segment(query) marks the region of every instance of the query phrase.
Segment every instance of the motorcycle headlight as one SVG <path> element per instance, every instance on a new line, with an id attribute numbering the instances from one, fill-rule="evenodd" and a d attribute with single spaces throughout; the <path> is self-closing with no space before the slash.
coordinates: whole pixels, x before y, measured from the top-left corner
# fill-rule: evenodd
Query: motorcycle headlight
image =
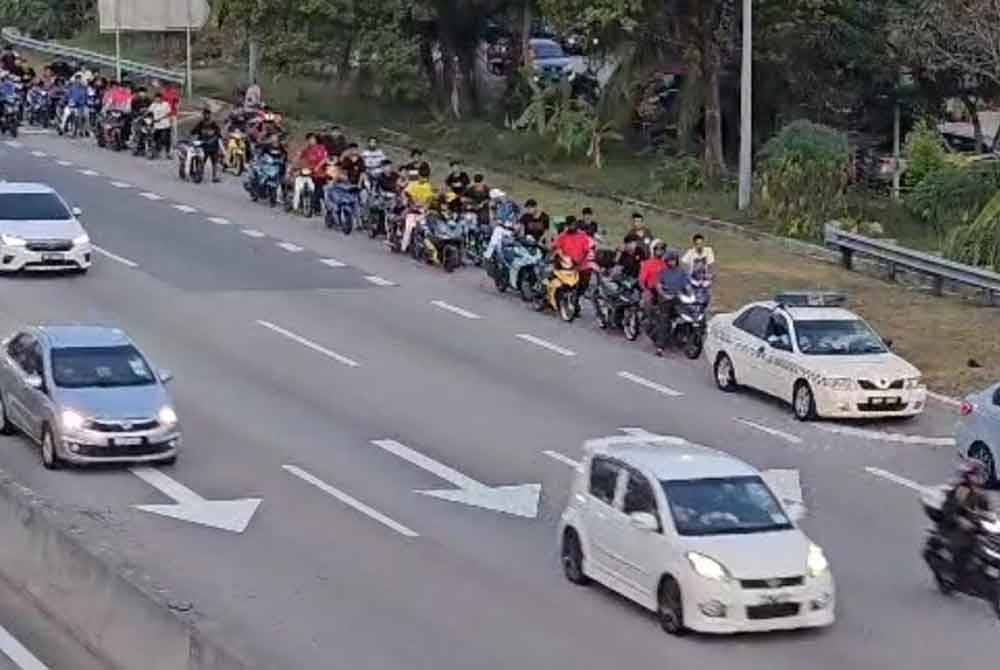
<path id="1" fill-rule="evenodd" d="M 730 577 L 728 571 L 717 561 L 705 555 L 694 552 L 688 552 L 687 558 L 693 570 L 699 575 L 707 579 L 715 581 L 727 581 Z"/>
<path id="2" fill-rule="evenodd" d="M 808 551 L 807 562 L 807 570 L 810 577 L 817 578 L 825 575 L 829 570 L 829 564 L 822 549 L 817 545 L 811 544 Z"/>
<path id="3" fill-rule="evenodd" d="M 69 431 L 75 431 L 81 429 L 85 423 L 85 418 L 75 410 L 67 409 L 62 412 L 61 417 L 61 423 L 64 430 Z"/>
<path id="4" fill-rule="evenodd" d="M 0 236 L 0 242 L 5 246 L 25 246 L 26 242 L 24 239 L 11 235 L 4 234 Z"/>
<path id="5" fill-rule="evenodd" d="M 165 406 L 158 412 L 158 419 L 161 424 L 168 427 L 176 425 L 178 421 L 178 417 L 174 409 L 169 406 Z"/>
<path id="6" fill-rule="evenodd" d="M 923 387 L 922 378 L 918 376 L 914 377 L 909 377 L 904 380 L 904 388 L 910 390 L 921 388 Z"/>
<path id="7" fill-rule="evenodd" d="M 833 378 L 827 378 L 823 380 L 823 385 L 832 390 L 837 391 L 849 391 L 856 388 L 856 383 L 854 379 L 843 377 L 835 377 Z"/>

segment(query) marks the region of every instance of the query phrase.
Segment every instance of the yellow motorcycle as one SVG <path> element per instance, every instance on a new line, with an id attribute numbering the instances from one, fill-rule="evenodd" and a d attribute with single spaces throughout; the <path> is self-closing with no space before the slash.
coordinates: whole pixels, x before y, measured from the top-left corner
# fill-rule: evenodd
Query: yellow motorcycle
<path id="1" fill-rule="evenodd" d="M 562 320 L 568 323 L 573 321 L 580 313 L 579 293 L 580 273 L 570 258 L 557 253 L 548 272 L 542 274 L 539 283 L 534 292 L 534 305 L 537 311 L 542 311 L 549 307 L 558 314 Z"/>
<path id="2" fill-rule="evenodd" d="M 245 170 L 246 164 L 247 138 L 245 133 L 238 129 L 234 129 L 228 135 L 226 142 L 224 164 L 224 169 L 232 171 L 236 176 L 241 176 Z"/>

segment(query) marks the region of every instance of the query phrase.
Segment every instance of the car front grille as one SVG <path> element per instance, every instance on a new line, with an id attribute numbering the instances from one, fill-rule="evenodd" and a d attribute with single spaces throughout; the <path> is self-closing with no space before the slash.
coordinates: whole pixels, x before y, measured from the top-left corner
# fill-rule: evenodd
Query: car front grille
<path id="1" fill-rule="evenodd" d="M 890 389 L 895 390 L 900 390 L 904 388 L 904 379 L 898 379 L 883 387 L 869 380 L 861 379 L 857 381 L 861 389 L 869 391 L 874 391 Z"/>
<path id="2" fill-rule="evenodd" d="M 151 430 L 156 428 L 159 424 L 156 419 L 142 418 L 144 419 L 122 420 L 94 419 L 88 422 L 87 428 L 98 432 L 115 433 L 120 433 Z"/>
<path id="3" fill-rule="evenodd" d="M 34 252 L 63 252 L 72 250 L 74 243 L 70 240 L 31 240 L 26 243 L 27 250 Z"/>
<path id="4" fill-rule="evenodd" d="M 873 402 L 859 403 L 857 406 L 859 412 L 899 412 L 903 411 L 907 408 L 908 403 L 900 401 L 895 403 L 871 403 Z"/>
<path id="5" fill-rule="evenodd" d="M 740 580 L 741 587 L 745 589 L 770 589 L 797 586 L 802 586 L 805 579 L 801 576 L 797 577 L 774 578 L 768 579 L 750 579 Z"/>
<path id="6" fill-rule="evenodd" d="M 141 445 L 129 446 L 102 446 L 80 445 L 75 453 L 81 456 L 95 458 L 123 458 L 155 455 L 168 452 L 172 448 L 169 443 L 153 444 L 145 443 Z"/>
<path id="7" fill-rule="evenodd" d="M 759 620 L 789 617 L 798 615 L 800 608 L 800 604 L 796 603 L 775 603 L 773 604 L 749 606 L 746 609 L 747 618 L 751 620 Z"/>

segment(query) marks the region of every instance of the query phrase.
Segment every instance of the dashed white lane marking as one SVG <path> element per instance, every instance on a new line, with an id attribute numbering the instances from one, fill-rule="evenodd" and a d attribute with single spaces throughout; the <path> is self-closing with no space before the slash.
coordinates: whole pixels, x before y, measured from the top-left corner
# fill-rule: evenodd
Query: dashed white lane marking
<path id="1" fill-rule="evenodd" d="M 419 534 L 406 526 L 381 513 L 344 492 L 330 485 L 297 466 L 289 465 L 282 465 L 284 470 L 367 516 L 377 522 L 408 538 L 417 538 Z"/>
<path id="2" fill-rule="evenodd" d="M 61 166 L 64 167 L 70 167 L 74 165 L 71 161 L 63 160 L 57 160 L 56 163 Z"/>
<path id="3" fill-rule="evenodd" d="M 14 140 L 10 140 L 5 142 L 6 145 L 12 148 L 19 148 L 24 147 L 22 143 Z"/>
<path id="4" fill-rule="evenodd" d="M 679 397 L 683 395 L 681 392 L 626 371 L 618 371 L 617 376 L 649 389 L 656 391 L 664 395 L 672 397 Z"/>
<path id="5" fill-rule="evenodd" d="M 163 197 L 155 193 L 149 192 L 143 192 L 139 194 L 139 196 L 151 201 L 159 201 L 163 199 Z"/>
<path id="6" fill-rule="evenodd" d="M 119 189 L 129 189 L 133 187 L 133 185 L 129 183 L 120 181 L 111 181 L 110 184 L 112 186 Z"/>
<path id="7" fill-rule="evenodd" d="M 94 177 L 99 176 L 99 172 L 89 169 L 79 169 L 78 172 L 83 175 L 88 176 Z"/>
<path id="8" fill-rule="evenodd" d="M 943 404 L 954 407 L 958 407 L 961 405 L 961 401 L 955 398 L 930 391 L 926 394 L 931 398 Z"/>
<path id="9" fill-rule="evenodd" d="M 138 268 L 138 263 L 113 253 L 103 248 L 96 245 L 92 245 L 93 249 L 100 254 L 110 259 L 132 268 Z"/>
<path id="10" fill-rule="evenodd" d="M 800 444 L 803 442 L 802 438 L 792 434 L 760 424 L 750 420 L 742 418 L 735 418 L 736 421 L 749 427 L 764 433 L 777 437 L 793 444 Z"/>
<path id="11" fill-rule="evenodd" d="M 298 253 L 303 251 L 303 247 L 294 244 L 289 242 L 278 242 L 277 246 L 291 253 Z"/>
<path id="12" fill-rule="evenodd" d="M 6 656 L 21 670 L 48 670 L 48 666 L 43 663 L 30 651 L 25 647 L 12 635 L 4 628 L 0 625 L 0 653 Z"/>
<path id="13" fill-rule="evenodd" d="M 517 334 L 516 337 L 523 340 L 563 356 L 570 357 L 577 355 L 574 351 L 567 349 L 543 339 L 529 334 L 525 334 Z"/>
<path id="14" fill-rule="evenodd" d="M 885 442 L 915 446 L 942 447 L 951 447 L 956 445 L 953 437 L 929 437 L 871 430 L 835 425 L 815 424 L 815 428 L 831 433 L 871 440 L 876 440 Z"/>
<path id="15" fill-rule="evenodd" d="M 341 268 L 346 267 L 346 264 L 338 260 L 330 258 L 323 258 L 318 261 L 332 268 Z"/>
<path id="16" fill-rule="evenodd" d="M 482 316 L 440 300 L 435 300 L 430 303 L 439 308 L 453 313 L 467 319 L 474 320 L 482 319 Z"/>
<path id="17" fill-rule="evenodd" d="M 36 150 L 31 152 L 31 155 L 35 157 L 41 158 L 45 158 L 48 154 L 42 151 Z"/>
<path id="18" fill-rule="evenodd" d="M 542 453 L 547 456 L 559 462 L 569 466 L 575 469 L 579 469 L 581 466 L 581 462 L 575 460 L 559 452 L 547 450 Z"/>
<path id="19" fill-rule="evenodd" d="M 367 281 L 375 285 L 380 286 L 397 286 L 394 282 L 383 278 L 376 275 L 369 275 L 364 277 Z"/>
<path id="20" fill-rule="evenodd" d="M 257 320 L 258 324 L 270 330 L 342 364 L 351 367 L 359 367 L 360 363 L 320 345 L 304 337 L 270 322 L 262 320 Z"/>
<path id="21" fill-rule="evenodd" d="M 195 208 L 187 205 L 180 204 L 176 204 L 172 206 L 174 209 L 183 213 L 189 214 L 193 214 L 199 211 Z"/>
<path id="22" fill-rule="evenodd" d="M 253 229 L 244 229 L 239 232 L 245 235 L 252 238 L 262 238 L 266 236 L 266 234 L 260 231 Z"/>
<path id="23" fill-rule="evenodd" d="M 232 222 L 228 219 L 221 217 L 209 217 L 207 220 L 212 223 L 219 225 L 230 225 Z"/>
<path id="24" fill-rule="evenodd" d="M 910 489 L 921 494 L 926 494 L 935 490 L 931 487 L 925 486 L 906 478 L 876 467 L 866 467 L 865 471 L 872 475 Z"/>

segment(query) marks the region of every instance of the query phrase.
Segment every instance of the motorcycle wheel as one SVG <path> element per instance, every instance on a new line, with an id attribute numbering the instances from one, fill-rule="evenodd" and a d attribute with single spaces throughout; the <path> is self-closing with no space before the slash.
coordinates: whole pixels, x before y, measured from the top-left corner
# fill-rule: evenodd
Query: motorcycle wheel
<path id="1" fill-rule="evenodd" d="M 639 308 L 634 306 L 626 308 L 622 320 L 622 326 L 624 334 L 627 340 L 632 341 L 636 341 L 641 333 L 641 321 Z"/>
<path id="2" fill-rule="evenodd" d="M 602 329 L 608 329 L 611 325 L 611 309 L 607 299 L 596 297 L 594 299 L 594 308 L 599 324 Z"/>
<path id="3" fill-rule="evenodd" d="M 278 197 L 278 192 L 276 187 L 272 187 L 268 186 L 268 202 L 271 207 L 275 207 L 277 205 Z"/>
<path id="4" fill-rule="evenodd" d="M 559 315 L 562 320 L 567 323 L 571 323 L 576 317 L 578 313 L 578 307 L 574 298 L 574 292 L 569 289 L 562 289 L 557 292 L 556 299 Z"/>
<path id="5" fill-rule="evenodd" d="M 332 229 L 336 222 L 335 216 L 334 212 L 328 209 L 325 215 L 325 224 L 327 229 Z"/>
<path id="6" fill-rule="evenodd" d="M 684 355 L 690 360 L 697 360 L 701 355 L 703 348 L 703 335 L 699 330 L 693 329 L 690 333 L 684 347 Z"/>
<path id="7" fill-rule="evenodd" d="M 518 289 L 524 302 L 532 302 L 536 296 L 535 283 L 536 285 L 536 279 L 533 271 L 526 269 L 521 271 L 518 277 Z"/>
<path id="8" fill-rule="evenodd" d="M 385 213 L 381 211 L 378 211 L 372 215 L 373 219 L 368 228 L 369 237 L 373 239 L 377 238 L 385 228 Z"/>
<path id="9" fill-rule="evenodd" d="M 508 285 L 506 280 L 503 276 L 501 272 L 498 271 L 493 277 L 495 286 L 498 292 L 504 293 L 508 290 Z"/>
<path id="10" fill-rule="evenodd" d="M 191 181 L 196 184 L 202 183 L 204 176 L 204 166 L 201 160 L 196 158 L 192 161 L 191 170 Z"/>
<path id="11" fill-rule="evenodd" d="M 244 159 L 242 155 L 237 155 L 234 160 L 234 171 L 237 176 L 241 176 L 245 170 L 245 163 Z"/>
<path id="12" fill-rule="evenodd" d="M 349 212 L 345 211 L 341 211 L 339 215 L 341 231 L 346 235 L 350 235 L 353 230 L 353 218 Z"/>
<path id="13" fill-rule="evenodd" d="M 308 192 L 302 195 L 304 199 L 302 203 L 302 213 L 305 218 L 312 218 L 313 214 L 313 192 Z"/>
<path id="14" fill-rule="evenodd" d="M 443 265 L 444 269 L 447 273 L 451 273 L 461 266 L 459 252 L 454 246 L 448 245 L 443 249 Z"/>
<path id="15" fill-rule="evenodd" d="M 10 133 L 12 138 L 16 139 L 18 136 L 18 130 L 19 132 L 18 126 L 15 122 L 10 128 Z"/>

